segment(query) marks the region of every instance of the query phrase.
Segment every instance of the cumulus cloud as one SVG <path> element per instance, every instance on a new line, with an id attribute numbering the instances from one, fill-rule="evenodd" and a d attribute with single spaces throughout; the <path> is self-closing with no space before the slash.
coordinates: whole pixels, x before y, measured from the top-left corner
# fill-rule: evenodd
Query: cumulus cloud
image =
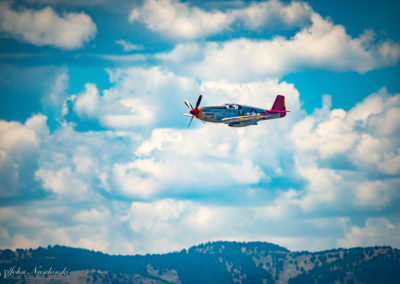
<path id="1" fill-rule="evenodd" d="M 149 202 L 136 201 L 129 203 L 121 201 L 102 200 L 98 197 L 86 202 L 84 207 L 79 207 L 67 200 L 34 201 L 27 205 L 21 211 L 21 206 L 4 207 L 0 209 L 0 236 L 2 247 L 14 248 L 26 248 L 58 244 L 93 249 L 115 254 L 154 253 L 160 253 L 183 249 L 201 242 L 217 240 L 235 240 L 242 241 L 257 240 L 272 241 L 296 250 L 305 247 L 311 249 L 317 249 L 323 244 L 327 247 L 332 247 L 332 240 L 327 241 L 325 236 L 311 238 L 304 236 L 285 236 L 285 229 L 279 230 L 282 224 L 276 223 L 269 223 L 258 219 L 254 219 L 249 208 L 241 206 L 225 206 L 208 204 L 187 200 L 162 199 Z M 301 226 L 315 232 L 315 224 L 311 222 L 302 222 Z M 295 221 L 288 221 L 293 230 L 298 231 L 300 227 Z M 337 226 L 338 221 L 330 220 L 330 226 Z M 324 222 L 320 220 L 319 225 Z"/>
<path id="2" fill-rule="evenodd" d="M 300 122 L 293 128 L 292 137 L 296 138 L 295 143 L 299 150 L 310 152 L 317 152 L 322 159 L 327 159 L 340 154 L 344 154 L 349 155 L 349 159 L 351 163 L 365 170 L 378 171 L 383 174 L 398 174 L 399 168 L 386 169 L 385 165 L 398 156 L 398 124 L 399 120 L 396 116 L 388 115 L 398 111 L 400 100 L 400 94 L 389 95 L 384 87 L 378 92 L 367 97 L 347 112 L 341 109 L 330 110 L 330 97 L 325 97 L 323 108 L 317 111 L 311 116 Z"/>
<path id="3" fill-rule="evenodd" d="M 122 163 L 114 163 L 110 180 L 119 193 L 130 198 L 151 198 L 155 196 L 168 194 L 181 195 L 189 188 L 193 188 L 193 192 L 207 192 L 203 188 L 220 188 L 256 184 L 263 179 L 269 179 L 257 164 L 266 165 L 272 160 L 277 162 L 270 171 L 279 173 L 279 152 L 265 152 L 261 154 L 254 150 L 263 145 L 263 136 L 268 131 L 244 130 L 235 133 L 230 128 L 210 125 L 206 125 L 197 129 L 183 130 L 168 128 L 158 128 L 152 131 L 150 137 L 143 140 L 134 152 L 135 158 Z M 202 102 L 210 105 L 228 102 L 236 102 L 270 108 L 277 94 L 285 94 L 290 109 L 294 111 L 300 109 L 299 95 L 293 85 L 273 79 L 260 82 L 241 84 L 233 84 L 222 81 L 211 81 L 203 82 L 200 87 L 194 81 L 155 69 L 136 69 L 120 70 L 110 73 L 115 85 L 101 96 L 94 85 L 86 85 L 86 91 L 72 98 L 73 104 L 72 110 L 82 117 L 96 118 L 105 126 L 122 130 L 127 122 L 126 116 L 118 120 L 107 113 L 122 108 L 119 104 L 125 100 L 140 106 L 149 102 L 148 93 L 152 93 L 153 109 L 147 112 L 154 117 L 154 125 L 164 126 L 162 118 L 174 112 L 177 120 L 176 125 L 186 128 L 187 122 L 179 113 L 187 110 L 182 101 L 187 94 L 185 90 L 200 88 L 207 94 Z M 269 129 L 270 135 L 269 142 L 277 145 L 281 142 L 271 133 L 286 133 L 302 111 L 281 122 L 279 127 L 274 130 Z M 137 123 L 146 123 L 145 114 L 136 116 Z M 215 163 L 214 171 L 208 166 L 210 159 Z M 248 138 L 249 134 L 258 136 L 260 141 Z M 104 117 L 112 117 L 114 125 L 105 120 Z M 266 158 L 254 164 L 253 160 L 264 156 Z M 168 93 L 173 87 L 175 96 L 171 98 Z M 206 176 L 214 178 L 208 178 L 209 183 L 203 184 Z M 134 83 L 140 81 L 140 90 Z M 195 171 L 191 166 L 196 161 Z M 203 137 L 195 140 L 191 137 Z M 159 96 L 159 100 L 153 100 Z"/>
<path id="4" fill-rule="evenodd" d="M 351 226 L 348 228 L 344 238 L 338 239 L 337 244 L 340 247 L 344 247 L 346 248 L 358 246 L 374 246 L 378 245 L 385 246 L 389 245 L 397 248 L 400 246 L 400 242 L 398 237 L 400 233 L 400 228 L 399 224 L 394 224 L 388 220 L 384 218 L 368 218 L 365 223 L 364 227 L 355 226 Z"/>
<path id="5" fill-rule="evenodd" d="M 363 182 L 356 186 L 355 196 L 356 204 L 365 207 L 369 206 L 377 208 L 382 208 L 386 205 L 391 202 L 391 198 L 396 195 L 399 195 L 395 192 L 399 181 L 393 182 L 384 182 L 380 180 L 376 180 L 374 181 Z"/>
<path id="6" fill-rule="evenodd" d="M 2 207 L 0 211 L 1 242 L 3 247 L 22 248 L 59 244 L 94 249 L 112 253 L 133 253 L 164 252 L 189 246 L 208 238 L 212 239 L 216 228 L 224 232 L 222 225 L 225 221 L 215 219 L 222 213 L 233 220 L 232 214 L 213 206 L 206 206 L 189 201 L 185 202 L 168 199 L 159 201 L 141 202 L 135 201 L 129 205 L 130 201 L 122 198 L 124 188 L 119 187 L 117 181 L 124 182 L 119 176 L 112 176 L 115 165 L 127 163 L 140 163 L 141 161 L 128 153 L 134 148 L 142 157 L 147 158 L 147 153 L 153 152 L 153 138 L 144 146 L 138 144 L 133 134 L 118 132 L 96 132 L 80 133 L 73 130 L 71 125 L 65 124 L 44 139 L 39 151 L 38 168 L 34 176 L 44 189 L 50 193 L 51 199 L 33 200 L 21 210 L 21 205 Z M 241 183 L 254 182 L 257 177 L 251 168 L 244 180 L 225 165 L 223 171 L 227 171 L 230 177 L 242 179 Z M 26 123 L 38 133 L 44 132 L 43 126 L 35 116 Z M 194 241 L 183 234 L 194 230 L 201 233 Z M 243 165 L 237 164 L 238 170 L 242 174 L 242 168 L 247 168 L 252 166 L 247 162 Z M 114 201 L 105 197 L 111 195 L 122 200 Z M 205 188 L 193 188 L 189 191 L 194 193 Z M 133 182 L 127 185 L 134 188 L 139 185 Z M 1 144 L 5 147 L 13 141 Z M 180 178 L 175 172 L 173 179 Z M 12 138 L 9 131 L 7 141 Z M 210 220 L 214 220 L 214 226 L 210 225 Z M 171 233 L 166 235 L 162 228 Z M 167 151 L 169 147 L 159 146 Z M 115 245 L 116 238 L 121 245 Z M 116 236 L 115 231 L 121 232 Z M 142 196 L 139 191 L 137 197 Z M 152 234 L 153 238 L 146 238 Z M 164 182 L 161 178 L 158 182 Z"/>
<path id="7" fill-rule="evenodd" d="M 172 126 L 182 121 L 178 114 L 171 112 L 172 109 L 178 111 L 177 106 L 184 106 L 183 103 L 184 98 L 191 94 L 199 94 L 199 85 L 194 79 L 182 76 L 178 76 L 171 72 L 157 67 L 147 69 L 137 67 L 135 68 L 109 70 L 110 78 L 114 86 L 100 93 L 96 85 L 89 83 L 85 85 L 85 90 L 80 94 L 71 96 L 72 109 L 77 115 L 83 119 L 91 118 L 96 120 L 104 127 L 114 129 L 131 129 L 151 126 L 153 125 L 164 126 Z M 168 125 L 165 118 L 168 118 Z"/>
<path id="8" fill-rule="evenodd" d="M 78 114 L 88 116 L 86 117 L 91 117 L 95 116 L 98 110 L 98 106 L 100 97 L 97 87 L 93 84 L 89 83 L 85 84 L 85 91 L 76 97 L 77 96 L 75 96 L 70 99 L 75 100 L 74 107 L 74 109 Z"/>
<path id="9" fill-rule="evenodd" d="M 299 111 L 291 113 L 287 119 L 264 123 L 258 127 L 235 129 L 218 125 L 198 125 L 190 129 L 155 128 L 149 136 L 122 131 L 76 132 L 70 124 L 64 124 L 50 135 L 39 118 L 35 117 L 19 127 L 29 127 L 39 137 L 48 136 L 40 141 L 40 157 L 35 177 L 45 190 L 52 194 L 52 200 L 32 201 L 24 210 L 29 213 L 30 219 L 17 206 L 3 207 L 0 216 L 0 236 L 3 246 L 16 248 L 59 243 L 115 253 L 142 253 L 178 250 L 200 242 L 215 240 L 263 240 L 278 243 L 292 249 L 316 250 L 342 246 L 386 244 L 398 246 L 393 236 L 397 234 L 395 221 L 368 219 L 364 228 L 353 224 L 351 217 L 342 217 L 349 212 L 366 212 L 370 216 L 391 208 L 399 200 L 397 172 L 391 173 L 379 168 L 379 160 L 391 159 L 391 151 L 397 147 L 396 128 L 381 132 L 376 126 L 377 117 L 386 117 L 386 112 L 397 107 L 398 95 L 390 95 L 384 89 L 368 97 L 348 111 L 331 109 L 329 98 L 325 97 L 323 107 L 308 116 Z M 213 104 L 226 99 L 259 105 L 273 101 L 276 92 L 285 94 L 292 110 L 300 110 L 299 95 L 293 85 L 272 80 L 261 82 L 234 84 L 222 81 L 204 82 L 200 87 L 210 95 L 203 98 Z M 363 155 L 354 150 L 360 145 L 364 135 L 369 135 L 380 143 L 386 136 L 394 140 L 379 150 L 369 164 L 360 160 Z M 275 180 L 292 180 L 300 177 L 306 182 L 297 187 L 280 182 L 274 184 Z M 342 169 L 334 158 L 338 156 L 352 163 L 353 168 Z M 345 147 L 336 142 L 340 134 L 346 142 L 349 132 L 355 135 Z M 386 237 L 376 240 L 382 229 Z M 373 172 L 385 175 L 382 179 Z M 326 136 L 322 130 L 332 132 Z M 378 111 L 370 105 L 376 105 Z"/>
<path id="10" fill-rule="evenodd" d="M 296 176 L 309 182 L 304 193 L 293 200 L 305 210 L 309 210 L 327 203 L 332 207 L 344 202 L 341 207 L 348 208 L 354 205 L 365 208 L 369 206 L 378 210 L 393 202 L 397 192 L 390 189 L 398 183 L 394 177 L 398 172 L 395 165 L 390 167 L 385 165 L 395 162 L 398 157 L 396 130 L 396 121 L 392 122 L 393 117 L 386 117 L 398 104 L 398 95 L 391 96 L 383 89 L 378 93 L 370 96 L 347 112 L 340 109 L 330 110 L 330 96 L 324 97 L 323 108 L 306 117 L 300 112 L 290 114 L 285 120 L 279 121 L 273 129 L 257 129 L 247 128 L 234 133 L 229 129 L 211 125 L 189 130 L 167 129 L 153 129 L 150 139 L 144 139 L 133 153 L 135 157 L 113 165 L 109 180 L 121 195 L 131 198 L 152 198 L 161 194 L 181 194 L 182 190 L 195 184 L 204 183 L 203 176 L 213 176 L 213 186 L 205 184 L 205 186 L 222 188 L 237 185 L 254 185 L 261 181 L 266 182 L 277 175 L 282 175 L 282 168 L 288 167 L 292 154 L 296 164 L 294 170 Z M 279 84 L 276 79 L 261 82 L 234 84 L 223 81 L 205 81 L 199 87 L 208 94 L 205 98 L 208 104 L 219 104 L 229 101 L 268 107 L 278 92 L 287 95 L 288 108 L 294 111 L 300 108 L 297 91 L 290 85 L 283 82 Z M 136 70 L 120 70 L 113 75 L 118 82 L 115 87 L 120 93 L 129 94 L 129 89 L 119 88 L 121 84 L 127 84 L 133 74 L 159 74 L 160 81 L 177 79 L 153 70 Z M 79 96 L 75 101 L 75 110 L 91 115 L 104 112 L 79 108 L 79 99 L 88 95 L 92 96 L 96 106 L 100 96 L 93 86 L 93 94 L 89 91 Z M 391 174 L 393 177 L 382 185 L 376 182 L 380 176 L 370 180 L 368 177 L 377 172 L 383 175 Z M 381 120 L 382 125 L 393 124 L 389 132 L 384 132 L 375 124 Z M 264 137 L 268 137 L 268 144 L 274 151 L 257 151 L 264 148 Z M 208 165 L 211 159 L 218 170 L 210 173 Z M 288 133 L 294 124 L 291 134 L 283 137 L 288 140 L 282 143 L 282 133 Z M 246 172 L 245 179 L 238 179 L 238 172 Z M 196 171 L 191 170 L 192 160 L 196 161 Z M 371 107 L 371 101 L 376 102 L 376 107 Z M 145 80 L 141 80 L 142 86 L 147 84 Z M 193 141 L 192 137 L 203 137 Z M 357 170 L 348 170 L 353 166 Z M 85 103 L 86 108 L 92 104 Z"/>
<path id="11" fill-rule="evenodd" d="M 329 95 L 324 97 L 322 108 L 308 115 L 301 111 L 299 94 L 293 85 L 273 79 L 248 83 L 233 83 L 223 80 L 198 82 L 156 68 L 110 69 L 109 74 L 114 85 L 110 89 L 100 92 L 94 84 L 88 84 L 83 92 L 70 98 L 72 106 L 67 110 L 77 113 L 82 119 L 95 118 L 100 120 L 101 114 L 109 115 L 109 106 L 117 108 L 119 101 L 133 98 L 146 101 L 149 94 L 159 99 L 154 106 L 176 114 L 187 110 L 181 100 L 185 97 L 194 102 L 198 96 L 192 89 L 204 91 L 203 105 L 209 105 L 233 102 L 269 108 L 278 92 L 285 95 L 288 109 L 292 110 L 285 119 L 263 122 L 257 127 L 234 129 L 223 125 L 205 124 L 195 121 L 190 129 L 185 128 L 187 122 L 184 117 L 177 117 L 182 129 L 162 127 L 163 119 L 155 120 L 153 131 L 127 131 L 120 127 L 108 130 L 79 132 L 74 129 L 74 124 L 65 122 L 50 134 L 43 116 L 34 116 L 25 123 L 3 122 L 4 130 L 1 137 L 2 165 L 11 181 L 20 170 L 26 152 L 35 153 L 35 167 L 30 169 L 27 181 L 33 180 L 51 197 L 30 202 L 23 214 L 19 205 L 3 207 L 0 216 L 0 236 L 3 247 L 25 247 L 58 243 L 116 253 L 135 253 L 162 252 L 181 249 L 200 242 L 222 239 L 229 240 L 262 240 L 276 242 L 291 249 L 319 250 L 345 245 L 351 239 L 359 240 L 353 245 L 363 244 L 365 235 L 377 234 L 378 226 L 357 227 L 351 217 L 342 217 L 354 212 L 374 218 L 383 212 L 392 210 L 399 200 L 399 169 L 395 162 L 399 154 L 398 122 L 394 114 L 399 106 L 400 94 L 389 94 L 383 89 L 367 97 L 349 110 L 332 109 Z M 395 221 L 381 222 L 389 235 L 395 234 Z M 164 95 L 172 90 L 176 91 L 176 99 Z M 391 237 L 384 242 L 398 247 Z M 22 180 L 14 180 L 15 184 L 20 184 Z"/>
<path id="12" fill-rule="evenodd" d="M 46 123 L 47 117 L 40 115 L 30 117 L 24 124 L 17 122 L 8 122 L 0 119 L 0 177 L 1 181 L 0 186 L 0 193 L 1 197 L 10 197 L 17 196 L 24 192 L 27 194 L 36 190 L 33 176 L 37 166 L 38 151 L 40 147 L 41 141 L 48 132 Z"/>
<path id="13" fill-rule="evenodd" d="M 226 30 L 232 28 L 233 23 L 243 23 L 244 28 L 252 30 L 265 26 L 279 26 L 291 27 L 303 24 L 309 19 L 312 10 L 309 5 L 303 2 L 293 2 L 286 4 L 276 0 L 267 1 L 258 3 L 251 3 L 247 7 L 232 9 L 225 11 L 215 10 L 207 10 L 197 7 L 192 6 L 187 1 L 186 3 L 174 0 L 146 0 L 143 5 L 132 10 L 129 19 L 131 21 L 136 21 L 144 23 L 147 28 L 168 37 L 182 39 L 192 39 L 210 36 Z"/>
<path id="14" fill-rule="evenodd" d="M 149 0 L 151 1 L 145 1 L 142 7 L 133 9 L 128 20 L 133 21 L 137 21 L 144 22 L 148 28 L 172 37 L 189 38 L 193 38 L 210 34 L 213 34 L 219 31 L 227 28 L 232 20 L 229 16 L 219 11 L 207 12 L 201 9 L 189 7 L 188 4 L 176 1 L 164 0 L 166 1 Z"/>
<path id="15" fill-rule="evenodd" d="M 64 200 L 87 201 L 97 194 L 110 191 L 110 181 L 109 176 L 112 171 L 113 164 L 120 162 L 128 162 L 132 156 L 126 154 L 133 150 L 130 148 L 137 143 L 135 135 L 130 133 L 115 133 L 106 131 L 90 133 L 78 132 L 73 129 L 71 124 L 64 124 L 47 138 L 40 152 L 40 160 L 39 167 L 35 173 L 35 178 L 47 192 L 52 193 L 53 197 Z M 115 188 L 114 194 L 118 192 L 118 188 Z M 59 149 L 65 149 L 60 152 Z"/>
<path id="16" fill-rule="evenodd" d="M 39 46 L 50 45 L 58 48 L 73 49 L 82 47 L 84 43 L 89 41 L 94 38 L 97 30 L 96 25 L 88 15 L 82 12 L 78 13 L 70 12 L 59 15 L 50 7 L 48 7 L 38 10 L 24 8 L 17 10 L 13 9 L 9 2 L 2 2 L 0 5 L 0 31 L 7 35 L 23 42 Z"/>
<path id="17" fill-rule="evenodd" d="M 300 223 L 314 231 L 304 243 L 298 233 L 296 240 L 285 240 L 290 247 L 297 247 L 306 244 L 310 248 L 318 248 L 339 246 L 343 247 L 381 245 L 399 246 L 396 237 L 398 233 L 398 214 L 394 212 L 400 197 L 398 189 L 400 184 L 399 169 L 394 163 L 390 168 L 383 166 L 398 158 L 399 137 L 397 128 L 388 127 L 392 131 L 383 131 L 373 123 L 379 121 L 383 124 L 392 124 L 392 120 L 385 121 L 387 114 L 398 107 L 399 94 L 390 95 L 384 88 L 372 94 L 347 111 L 340 109 L 331 109 L 330 96 L 324 96 L 323 107 L 306 116 L 292 126 L 286 142 L 294 162 L 294 167 L 290 173 L 290 178 L 298 177 L 305 182 L 299 187 L 291 188 L 285 187 L 277 191 L 271 202 L 266 202 L 253 206 L 254 220 L 261 220 L 271 226 L 284 220 L 286 225 L 292 222 Z M 369 217 L 365 220 L 365 227 L 353 224 L 353 212 Z M 336 236 L 328 240 L 314 239 L 311 246 L 311 238 L 318 229 L 325 236 Z M 378 218 L 383 212 L 393 212 L 392 221 Z M 333 231 L 328 233 L 330 227 Z M 265 166 L 261 166 L 267 172 Z"/>
<path id="18" fill-rule="evenodd" d="M 375 43 L 372 31 L 367 31 L 355 39 L 347 34 L 344 27 L 340 25 L 334 25 L 331 21 L 324 19 L 317 13 L 313 13 L 311 17 L 312 26 L 303 28 L 291 38 L 277 37 L 269 40 L 240 38 L 224 42 L 209 42 L 205 44 L 185 43 L 178 44 L 172 51 L 155 55 L 166 64 L 170 63 L 170 68 L 186 74 L 191 74 L 203 79 L 226 79 L 232 81 L 246 81 L 258 79 L 270 76 L 279 76 L 306 68 L 312 68 L 339 71 L 355 71 L 363 73 L 370 70 L 384 66 L 390 66 L 396 64 L 400 57 L 400 45 L 389 41 Z"/>
<path id="19" fill-rule="evenodd" d="M 254 238 L 252 231 L 246 229 L 253 223 L 244 212 L 249 210 L 246 208 L 208 205 L 197 202 L 189 201 L 181 201 L 170 199 L 162 199 L 162 200 L 151 202 L 133 202 L 126 219 L 130 227 L 136 234 L 140 234 L 141 238 L 150 240 L 145 243 L 135 240 L 136 246 L 139 251 L 148 251 L 157 252 L 164 251 L 167 246 L 173 250 L 180 250 L 201 242 L 235 237 L 245 239 Z"/>
<path id="20" fill-rule="evenodd" d="M 271 106 L 277 94 L 281 93 L 290 96 L 287 101 L 289 110 L 299 110 L 300 106 L 297 92 L 292 85 L 285 82 L 278 83 L 278 79 L 262 80 L 250 83 L 231 83 L 225 80 L 215 81 L 204 81 L 200 83 L 193 78 L 177 75 L 170 71 L 158 67 L 148 68 L 135 67 L 109 70 L 110 79 L 113 85 L 110 89 L 100 91 L 95 84 L 87 83 L 83 92 L 71 96 L 64 106 L 64 116 L 70 112 L 76 113 L 82 119 L 95 119 L 104 127 L 112 129 L 137 129 L 150 126 L 167 127 L 183 126 L 182 118 L 179 114 L 187 110 L 183 103 L 183 99 L 189 99 L 194 103 L 200 91 L 206 94 L 204 103 L 209 105 L 233 102 L 263 107 L 267 108 Z"/>
<path id="21" fill-rule="evenodd" d="M 249 132 L 224 127 L 222 133 L 220 127 L 204 125 L 187 130 L 156 128 L 149 137 L 123 131 L 76 132 L 70 124 L 65 123 L 50 134 L 32 118 L 28 124 L 38 133 L 46 134 L 46 139 L 42 139 L 39 151 L 38 168 L 34 173 L 34 177 L 44 190 L 50 194 L 51 200 L 33 201 L 29 207 L 29 215 L 43 221 L 34 229 L 26 222 L 18 207 L 11 207 L 2 214 L 1 228 L 15 228 L 14 232 L 6 229 L 2 235 L 2 245 L 9 247 L 24 247 L 59 243 L 116 253 L 161 252 L 182 248 L 205 240 L 247 238 L 260 239 L 261 234 L 246 233 L 247 217 L 241 221 L 243 225 L 238 232 L 235 228 L 237 219 L 243 212 L 241 206 L 234 208 L 221 208 L 217 205 L 209 206 L 193 201 L 178 201 L 188 195 L 219 199 L 218 195 L 237 195 L 249 200 L 257 200 L 256 191 L 246 188 L 268 178 L 261 168 L 273 159 L 278 160 L 278 153 L 263 152 L 259 161 L 252 161 L 258 154 L 255 149 L 262 146 L 267 129 L 261 133 L 254 128 Z M 201 88 L 211 95 L 207 99 L 211 103 L 221 102 L 228 93 L 228 100 L 238 100 L 243 93 L 249 94 L 241 99 L 242 103 L 265 105 L 270 108 L 276 92 L 285 93 L 292 109 L 300 109 L 299 95 L 293 85 L 272 80 L 250 84 L 230 84 L 226 82 L 206 82 Z M 162 90 L 164 86 L 176 86 L 176 77 L 149 70 L 134 70 L 130 73 L 125 70 L 111 73 L 116 89 L 123 90 L 131 88 L 130 81 L 136 74 L 159 74 L 159 76 L 146 76 L 137 78 L 143 86 L 159 83 Z M 87 107 L 88 102 L 97 101 L 101 105 L 101 96 L 95 86 L 88 86 L 83 98 L 86 103 L 78 104 L 76 110 L 91 116 L 96 112 Z M 181 80 L 179 84 L 184 90 L 192 85 L 191 81 Z M 115 202 L 105 196 L 113 196 L 123 201 Z M 121 242 L 121 248 L 114 245 L 115 237 Z M 172 232 L 167 237 L 160 227 Z M 179 117 L 179 122 L 186 126 L 185 118 Z M 198 232 L 198 237 L 194 238 L 188 232 Z M 147 201 L 133 201 L 129 209 L 130 200 L 147 199 Z M 143 91 L 145 95 L 149 90 L 159 90 L 152 87 Z M 179 104 L 186 110 L 180 97 Z M 170 103 L 167 96 L 163 104 Z M 74 216 L 67 220 L 62 216 Z M 223 225 L 229 223 L 229 231 Z M 121 232 L 117 237 L 113 230 Z M 276 165 L 272 165 L 272 171 L 275 172 Z M 79 94 L 74 102 L 78 102 Z M 220 232 L 217 237 L 216 228 Z M 225 215 L 224 219 L 217 218 Z"/>
<path id="22" fill-rule="evenodd" d="M 293 1 L 287 4 L 277 0 L 269 0 L 271 1 L 257 2 L 253 2 L 247 7 L 231 11 L 234 17 L 244 21 L 245 25 L 250 29 L 256 29 L 264 26 L 277 28 L 279 26 L 292 27 L 305 25 L 310 18 L 312 10 L 308 3 Z"/>
<path id="23" fill-rule="evenodd" d="M 128 235 L 116 234 L 114 233 L 124 231 L 127 226 L 121 219 L 123 214 L 129 207 L 125 211 L 125 206 L 117 202 L 113 204 L 111 203 L 99 202 L 101 197 L 97 196 L 97 203 L 85 202 L 85 208 L 81 208 L 72 203 L 67 200 L 53 200 L 33 201 L 23 206 L 19 205 L 6 207 L 1 208 L 2 218 L 0 218 L 0 236 L 2 243 L 2 247 L 14 248 L 27 248 L 59 244 L 64 245 L 104 251 L 111 253 L 127 254 L 135 252 L 130 241 Z M 9 230 L 3 230 L 6 226 Z M 91 207 L 88 211 L 87 207 Z"/>
<path id="24" fill-rule="evenodd" d="M 341 203 L 342 206 L 352 200 L 354 205 L 364 207 L 374 208 L 378 210 L 398 200 L 399 194 L 395 189 L 399 184 L 398 176 L 400 168 L 396 166 L 390 168 L 386 166 L 399 158 L 399 139 L 397 127 L 389 127 L 390 131 L 383 131 L 374 124 L 379 120 L 383 128 L 385 124 L 396 124 L 400 122 L 386 115 L 399 107 L 400 94 L 390 95 L 383 88 L 377 93 L 369 96 L 347 112 L 341 109 L 330 110 L 330 99 L 326 96 L 323 108 L 295 125 L 291 134 L 295 149 L 294 155 L 299 174 L 308 180 L 309 184 L 308 190 L 303 203 L 304 208 L 310 208 L 321 202 L 332 205 Z"/>
<path id="25" fill-rule="evenodd" d="M 248 158 L 236 154 L 237 146 L 231 143 L 232 139 L 241 139 L 229 130 L 222 130 L 217 126 L 191 130 L 159 129 L 153 131 L 151 138 L 140 145 L 135 154 L 140 158 L 125 167 L 125 176 L 129 176 L 127 183 L 135 191 L 145 193 L 151 191 L 163 191 L 183 193 L 188 192 L 188 188 L 192 188 L 192 191 L 204 194 L 210 191 L 232 189 L 248 184 L 257 184 L 264 176 L 262 170 Z M 195 142 L 192 137 L 203 137 Z M 211 160 L 214 167 L 209 167 Z"/>

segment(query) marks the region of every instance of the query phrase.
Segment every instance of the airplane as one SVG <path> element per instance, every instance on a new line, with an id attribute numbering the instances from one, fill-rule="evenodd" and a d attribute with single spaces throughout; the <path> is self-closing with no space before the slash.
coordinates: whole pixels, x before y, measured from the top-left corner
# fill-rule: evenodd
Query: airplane
<path id="1" fill-rule="evenodd" d="M 190 126 L 194 117 L 205 122 L 222 123 L 226 124 L 231 127 L 244 127 L 252 125 L 257 125 L 258 121 L 285 117 L 287 112 L 285 104 L 285 98 L 281 95 L 277 95 L 275 100 L 271 109 L 267 110 L 259 108 L 237 104 L 227 104 L 220 106 L 212 106 L 200 107 L 200 103 L 202 99 L 202 95 L 200 95 L 194 108 L 187 100 L 184 100 L 185 105 L 190 109 L 189 113 L 184 113 L 181 115 L 191 117 L 188 127 Z"/>

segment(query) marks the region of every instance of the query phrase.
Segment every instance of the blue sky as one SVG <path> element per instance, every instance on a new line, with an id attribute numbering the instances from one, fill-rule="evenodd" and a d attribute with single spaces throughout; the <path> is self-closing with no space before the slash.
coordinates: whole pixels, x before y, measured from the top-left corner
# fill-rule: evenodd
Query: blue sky
<path id="1" fill-rule="evenodd" d="M 252 2 L 146 0 L 142 1 L 65 1 L 28 0 L 0 2 L 0 247 L 5 248 L 24 248 L 58 244 L 92 249 L 114 254 L 155 253 L 177 250 L 212 240 L 265 241 L 276 243 L 293 250 L 319 250 L 340 247 L 387 245 L 400 248 L 400 213 L 397 205 L 400 200 L 400 88 L 399 77 L 400 41 L 398 5 L 392 1 L 323 1 L 297 2 L 275 0 Z M 191 128 L 187 129 L 188 120 L 179 114 L 187 111 L 184 98 L 194 103 L 201 92 L 204 96 L 202 106 L 233 102 L 269 108 L 277 94 L 285 94 L 287 106 L 291 111 L 285 118 L 239 129 L 194 121 Z"/>

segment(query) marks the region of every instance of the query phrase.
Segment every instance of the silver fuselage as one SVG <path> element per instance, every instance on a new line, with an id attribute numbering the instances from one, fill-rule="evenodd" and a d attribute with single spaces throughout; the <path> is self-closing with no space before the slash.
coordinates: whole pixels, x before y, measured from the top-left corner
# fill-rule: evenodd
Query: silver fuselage
<path id="1" fill-rule="evenodd" d="M 264 120 L 277 118 L 281 117 L 279 113 L 267 114 L 265 109 L 242 105 L 236 104 L 226 104 L 222 106 L 211 106 L 199 108 L 200 113 L 199 114 L 198 119 L 208 122 L 219 123 L 228 123 L 222 120 L 230 118 L 246 116 L 255 116 L 258 114 L 263 114 L 263 117 L 254 120 L 249 120 L 241 122 L 231 122 L 227 124 L 233 127 L 238 127 L 252 125 L 256 125 L 258 120 Z"/>

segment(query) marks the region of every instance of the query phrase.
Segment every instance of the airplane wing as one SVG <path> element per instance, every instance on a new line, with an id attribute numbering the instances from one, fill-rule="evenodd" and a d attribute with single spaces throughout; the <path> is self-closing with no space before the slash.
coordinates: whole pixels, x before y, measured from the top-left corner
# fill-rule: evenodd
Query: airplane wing
<path id="1" fill-rule="evenodd" d="M 223 118 L 221 121 L 224 123 L 229 123 L 247 121 L 252 120 L 257 121 L 266 117 L 269 114 L 262 114 L 258 113 L 254 115 L 240 116 L 235 117 Z"/>

